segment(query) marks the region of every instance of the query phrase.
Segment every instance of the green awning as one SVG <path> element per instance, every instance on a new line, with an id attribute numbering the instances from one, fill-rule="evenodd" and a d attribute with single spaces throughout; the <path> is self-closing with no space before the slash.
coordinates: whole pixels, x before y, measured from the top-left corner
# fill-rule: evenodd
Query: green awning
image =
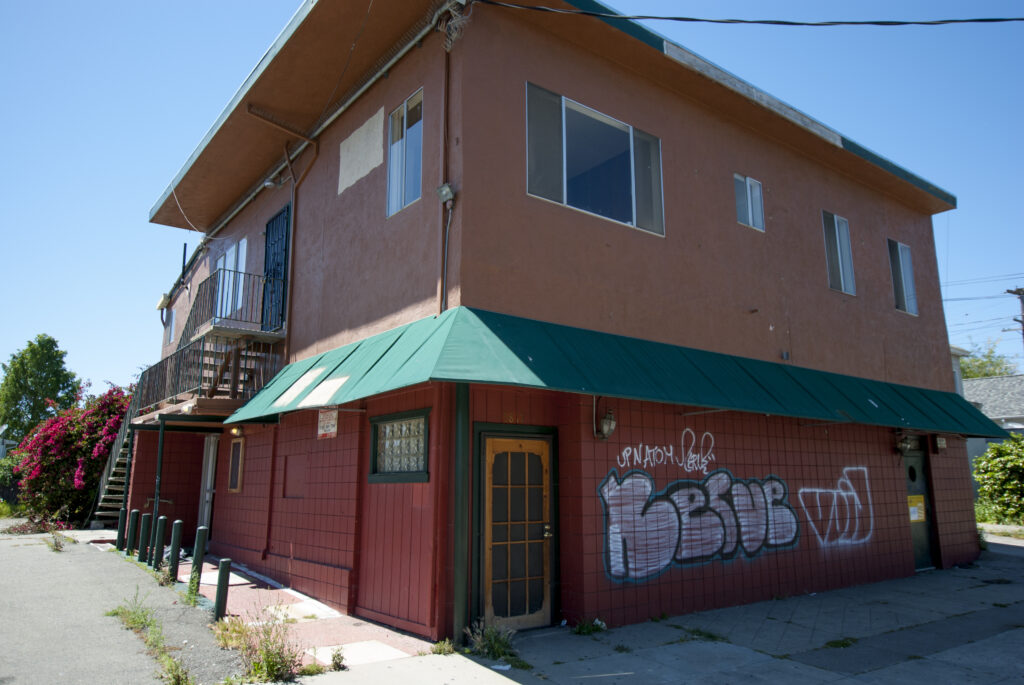
<path id="1" fill-rule="evenodd" d="M 894 384 L 710 352 L 537 321 L 465 307 L 460 307 L 289 365 L 225 422 L 230 423 L 262 421 L 289 412 L 339 405 L 428 381 L 466 382 L 516 386 L 818 420 L 831 423 L 853 423 L 974 436 L 1005 437 L 1005 432 L 957 394 Z"/>

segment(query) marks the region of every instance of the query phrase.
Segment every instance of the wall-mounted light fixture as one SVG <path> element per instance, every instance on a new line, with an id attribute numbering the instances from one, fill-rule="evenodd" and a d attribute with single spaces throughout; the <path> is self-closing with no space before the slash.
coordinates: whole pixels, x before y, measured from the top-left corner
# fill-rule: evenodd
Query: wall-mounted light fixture
<path id="1" fill-rule="evenodd" d="M 171 302 L 169 294 L 163 293 L 157 305 L 157 310 L 162 310 L 166 309 L 170 306 Z"/>
<path id="2" fill-rule="evenodd" d="M 455 194 L 450 184 L 444 183 L 436 189 L 437 195 L 443 204 L 454 200 Z"/>
<path id="3" fill-rule="evenodd" d="M 239 437 L 243 435 L 243 430 L 242 426 L 234 425 L 229 430 L 230 434 L 235 437 Z"/>
<path id="4" fill-rule="evenodd" d="M 614 433 L 617 423 L 611 408 L 607 408 L 604 416 L 598 423 L 597 416 L 597 396 L 593 397 L 593 433 L 595 438 L 602 440 L 607 440 Z"/>
<path id="5" fill-rule="evenodd" d="M 910 451 L 918 448 L 919 444 L 919 440 L 916 436 L 908 435 L 903 435 L 897 440 L 896 449 L 903 455 Z"/>

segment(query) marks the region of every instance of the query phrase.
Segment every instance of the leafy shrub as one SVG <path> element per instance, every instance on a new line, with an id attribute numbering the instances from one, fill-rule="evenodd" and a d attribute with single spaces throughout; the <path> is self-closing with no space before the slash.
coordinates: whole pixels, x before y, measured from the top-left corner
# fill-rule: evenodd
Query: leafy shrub
<path id="1" fill-rule="evenodd" d="M 121 387 L 112 386 L 105 394 L 87 399 L 83 407 L 74 406 L 39 424 L 31 431 L 13 452 L 20 461 L 13 471 L 20 476 L 21 501 L 31 513 L 47 518 L 82 525 L 91 512 L 100 477 L 127 410 L 130 397 Z"/>
<path id="2" fill-rule="evenodd" d="M 989 446 L 985 453 L 977 458 L 974 465 L 974 476 L 978 486 L 978 503 L 976 510 L 980 520 L 996 523 L 1009 524 L 1024 524 L 1024 434 L 1012 434 L 1010 438 L 1002 443 L 994 443 Z"/>

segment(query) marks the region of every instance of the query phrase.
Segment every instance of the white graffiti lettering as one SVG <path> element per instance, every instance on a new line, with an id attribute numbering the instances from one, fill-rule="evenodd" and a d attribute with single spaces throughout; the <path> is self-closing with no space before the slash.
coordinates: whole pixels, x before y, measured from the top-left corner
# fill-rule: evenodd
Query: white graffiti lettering
<path id="1" fill-rule="evenodd" d="M 834 489 L 801 488 L 797 497 L 821 547 L 864 544 L 873 536 L 873 513 L 867 467 L 848 467 L 843 469 L 843 473 Z"/>
<path id="2" fill-rule="evenodd" d="M 641 443 L 624 447 L 616 459 L 620 469 L 647 469 L 668 464 L 677 466 L 691 473 L 700 472 L 707 476 L 709 465 L 716 460 L 714 452 L 714 436 L 709 432 L 704 432 L 699 439 L 693 429 L 685 428 L 681 436 L 681 449 L 677 456 L 673 446 L 646 445 Z"/>
<path id="3" fill-rule="evenodd" d="M 707 469 L 710 463 L 716 460 L 714 453 L 714 436 L 709 432 L 703 432 L 698 446 L 695 431 L 687 427 L 682 434 L 682 450 L 685 460 L 683 467 L 687 472 L 695 472 L 699 470 L 702 474 L 707 475 Z M 689 445 L 687 444 L 689 436 Z"/>
<path id="4" fill-rule="evenodd" d="M 791 545 L 796 542 L 799 531 L 796 515 L 787 501 L 788 489 L 783 481 L 772 475 L 760 480 L 735 479 L 727 469 L 716 470 L 702 480 L 679 480 L 672 483 L 661 493 L 654 493 L 654 478 L 642 471 L 631 471 L 621 479 L 613 468 L 598 489 L 605 512 L 605 558 L 607 574 L 615 580 L 644 581 L 658 574 L 671 564 L 705 563 L 716 558 L 731 559 L 740 548 L 748 558 L 767 550 Z"/>

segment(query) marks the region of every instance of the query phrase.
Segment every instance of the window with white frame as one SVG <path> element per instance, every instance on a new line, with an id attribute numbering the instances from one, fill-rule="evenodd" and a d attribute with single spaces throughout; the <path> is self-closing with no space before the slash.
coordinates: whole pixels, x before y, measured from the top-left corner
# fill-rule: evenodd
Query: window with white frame
<path id="1" fill-rule="evenodd" d="M 888 238 L 888 245 L 895 303 L 897 309 L 914 315 L 918 314 L 916 291 L 914 284 L 911 251 L 909 246 Z"/>
<path id="2" fill-rule="evenodd" d="M 734 184 L 737 218 L 738 222 L 761 231 L 765 231 L 762 192 L 762 187 L 760 182 L 752 178 L 738 174 L 734 174 Z"/>
<path id="3" fill-rule="evenodd" d="M 244 277 L 247 255 L 247 241 L 244 237 L 229 247 L 215 260 L 214 268 L 218 273 L 218 287 L 216 295 L 216 308 L 215 317 L 229 317 L 242 308 L 243 304 L 245 283 Z"/>
<path id="4" fill-rule="evenodd" d="M 527 83 L 527 189 L 529 194 L 540 197 L 660 235 L 664 235 L 664 221 L 660 143 L 658 138 L 557 94 Z"/>
<path id="5" fill-rule="evenodd" d="M 423 91 L 420 89 L 389 115 L 388 146 L 388 172 L 387 215 L 392 215 L 421 197 L 422 135 Z"/>
<path id="6" fill-rule="evenodd" d="M 823 225 L 829 286 L 833 289 L 852 295 L 856 294 L 851 245 L 848 221 L 844 218 L 823 210 Z"/>
<path id="7" fill-rule="evenodd" d="M 165 345 L 171 345 L 174 341 L 175 310 L 169 307 L 167 310 L 167 314 L 165 326 Z"/>

